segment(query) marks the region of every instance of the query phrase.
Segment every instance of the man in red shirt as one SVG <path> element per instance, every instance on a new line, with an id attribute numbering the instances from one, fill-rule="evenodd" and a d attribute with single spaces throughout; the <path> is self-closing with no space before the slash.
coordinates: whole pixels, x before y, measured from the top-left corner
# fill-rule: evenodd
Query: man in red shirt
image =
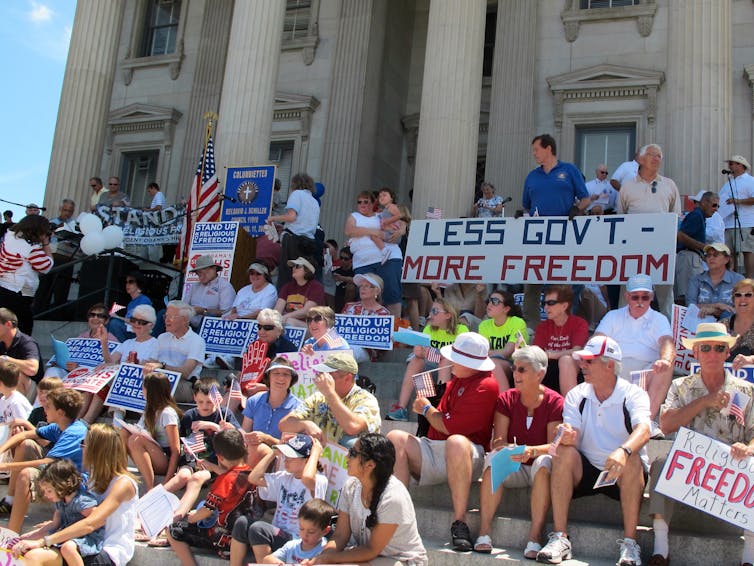
<path id="1" fill-rule="evenodd" d="M 433 407 L 426 397 L 418 395 L 413 405 L 413 411 L 426 417 L 430 425 L 428 437 L 419 438 L 399 430 L 390 431 L 387 436 L 395 446 L 396 453 L 395 476 L 408 486 L 411 476 L 422 485 L 433 485 L 447 482 L 450 489 L 454 512 L 454 521 L 450 529 L 453 548 L 460 551 L 470 551 L 472 547 L 471 535 L 465 518 L 471 481 L 481 474 L 485 452 L 489 450 L 494 413 L 499 390 L 497 382 L 491 372 L 495 365 L 488 356 L 489 344 L 487 339 L 476 333 L 469 332 L 458 335 L 454 344 L 441 348 L 441 355 L 450 361 L 452 377 L 437 408 Z"/>

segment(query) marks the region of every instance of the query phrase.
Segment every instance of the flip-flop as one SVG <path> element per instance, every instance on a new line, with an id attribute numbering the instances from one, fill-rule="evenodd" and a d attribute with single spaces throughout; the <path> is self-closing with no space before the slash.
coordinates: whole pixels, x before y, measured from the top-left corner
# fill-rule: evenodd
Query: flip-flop
<path id="1" fill-rule="evenodd" d="M 161 535 L 156 538 L 152 539 L 147 542 L 147 547 L 158 548 L 162 548 L 170 546 L 169 542 L 165 535 Z"/>
<path id="2" fill-rule="evenodd" d="M 150 541 L 152 537 L 151 537 L 144 532 L 141 528 L 137 528 L 134 532 L 134 541 L 139 542 L 145 542 Z"/>
<path id="3" fill-rule="evenodd" d="M 477 537 L 477 538 L 473 548 L 474 552 L 480 553 L 487 554 L 491 553 L 492 549 L 492 541 L 490 536 L 486 535 L 481 535 Z"/>

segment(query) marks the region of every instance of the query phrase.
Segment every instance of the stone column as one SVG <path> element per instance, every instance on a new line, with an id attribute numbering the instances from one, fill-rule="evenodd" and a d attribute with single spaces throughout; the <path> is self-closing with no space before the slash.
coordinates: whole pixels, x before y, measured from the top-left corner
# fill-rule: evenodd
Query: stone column
<path id="1" fill-rule="evenodd" d="M 205 141 L 206 122 L 203 118 L 205 112 L 219 112 L 226 57 L 233 12 L 234 0 L 212 0 L 211 4 L 207 3 L 205 7 L 188 111 L 183 115 L 186 122 L 186 130 L 179 175 L 178 183 L 170 187 L 169 202 L 177 201 L 177 196 L 186 196 L 195 176 L 197 164 Z"/>
<path id="2" fill-rule="evenodd" d="M 65 72 L 52 148 L 44 202 L 52 216 L 56 215 L 60 201 L 64 198 L 73 198 L 77 204 L 77 212 L 90 209 L 91 189 L 86 181 L 93 176 L 101 176 L 100 168 L 107 131 L 107 118 L 109 110 L 123 13 L 124 0 L 115 0 L 104 2 L 97 0 L 80 0 L 77 4 Z"/>
<path id="3" fill-rule="evenodd" d="M 524 178 L 535 165 L 531 157 L 530 140 L 539 132 L 534 132 L 534 104 L 537 28 L 537 2 L 513 0 L 498 0 L 491 94 L 485 178 L 496 186 L 496 193 L 504 198 L 510 196 L 514 200 L 506 206 L 506 215 L 512 216 L 512 210 L 520 208 Z"/>
<path id="4" fill-rule="evenodd" d="M 664 174 L 674 179 L 681 194 L 693 194 L 701 188 L 717 188 L 722 184 L 719 172 L 723 161 L 731 149 L 731 126 L 732 82 L 731 71 L 732 49 L 731 0 L 670 0 L 668 5 L 669 15 L 667 99 L 668 115 L 668 137 L 664 144 Z"/>
<path id="5" fill-rule="evenodd" d="M 225 174 L 224 167 L 267 163 L 269 159 L 269 148 L 285 9 L 285 0 L 235 1 L 223 83 L 215 145 L 217 170 L 223 185 Z"/>
<path id="6" fill-rule="evenodd" d="M 468 212 L 475 184 L 478 149 L 478 136 L 482 78 L 483 46 L 487 0 L 432 0 L 429 11 L 428 32 L 422 89 L 417 153 L 414 185 L 413 214 L 416 219 L 423 219 L 428 206 L 442 208 L 445 217 L 457 217 Z"/>
<path id="7" fill-rule="evenodd" d="M 376 107 L 384 41 L 385 0 L 344 0 L 341 5 L 329 92 L 330 96 L 322 158 L 321 179 L 326 188 L 320 222 L 327 233 L 333 235 L 340 234 L 348 213 L 354 209 L 355 194 L 360 190 L 376 188 L 370 185 L 377 112 Z"/>

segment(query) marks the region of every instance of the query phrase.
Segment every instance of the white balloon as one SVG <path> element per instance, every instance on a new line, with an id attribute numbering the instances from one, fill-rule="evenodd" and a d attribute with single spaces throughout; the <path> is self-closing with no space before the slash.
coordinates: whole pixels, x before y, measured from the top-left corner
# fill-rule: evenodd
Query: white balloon
<path id="1" fill-rule="evenodd" d="M 100 233 L 102 230 L 102 223 L 99 217 L 93 214 L 89 213 L 84 217 L 80 219 L 79 224 L 80 231 L 84 234 L 87 235 L 91 233 Z"/>
<path id="2" fill-rule="evenodd" d="M 105 248 L 105 241 L 101 232 L 97 231 L 85 235 L 81 241 L 81 250 L 88 255 L 93 255 L 102 252 Z"/>
<path id="3" fill-rule="evenodd" d="M 104 228 L 102 232 L 106 249 L 118 248 L 122 247 L 124 236 L 121 226 L 111 225 Z"/>

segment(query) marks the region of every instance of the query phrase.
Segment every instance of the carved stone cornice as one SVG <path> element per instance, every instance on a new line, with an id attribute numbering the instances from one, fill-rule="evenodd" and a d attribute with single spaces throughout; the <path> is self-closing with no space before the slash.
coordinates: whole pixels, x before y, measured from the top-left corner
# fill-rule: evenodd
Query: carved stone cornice
<path id="1" fill-rule="evenodd" d="M 621 7 L 581 9 L 579 0 L 566 0 L 564 9 L 561 13 L 561 19 L 563 23 L 567 42 L 574 42 L 578 37 L 581 24 L 611 20 L 630 19 L 636 19 L 637 29 L 641 37 L 648 37 L 651 33 L 657 8 L 656 0 L 641 0 L 640 4 Z"/>

